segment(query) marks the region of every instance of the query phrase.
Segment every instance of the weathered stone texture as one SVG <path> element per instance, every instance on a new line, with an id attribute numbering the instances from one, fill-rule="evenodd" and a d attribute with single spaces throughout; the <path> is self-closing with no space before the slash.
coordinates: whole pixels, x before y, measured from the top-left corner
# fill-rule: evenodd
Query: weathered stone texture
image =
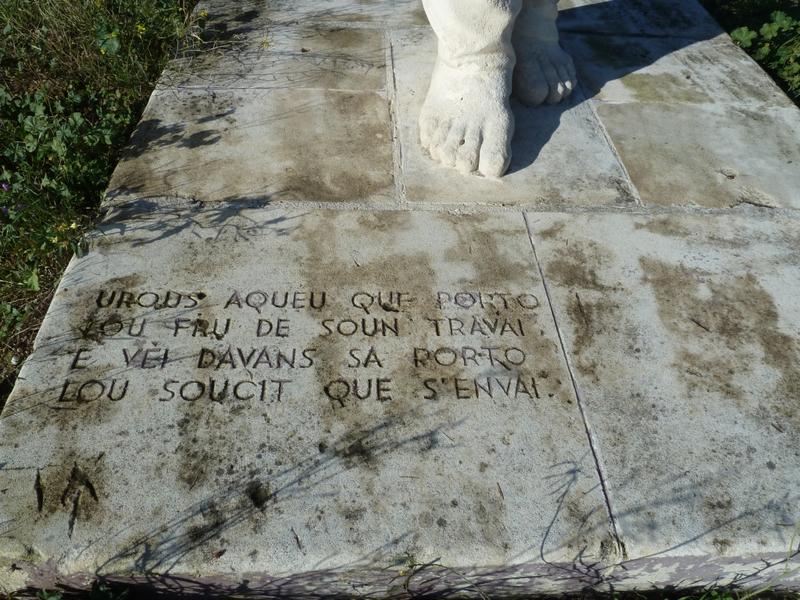
<path id="1" fill-rule="evenodd" d="M 404 597 L 442 592 L 499 597 L 533 593 L 723 583 L 800 589 L 796 550 L 800 500 L 800 268 L 800 111 L 692 0 L 565 1 L 560 14 L 564 45 L 576 58 L 582 84 L 564 106 L 514 109 L 518 127 L 511 173 L 501 181 L 462 176 L 437 167 L 419 150 L 416 120 L 432 67 L 434 41 L 417 0 L 207 0 L 204 44 L 169 64 L 113 177 L 105 206 L 110 210 L 84 255 L 73 259 L 0 421 L 0 589 L 67 581 L 81 585 L 98 575 L 143 585 L 225 596 L 235 590 L 253 597 L 349 595 Z"/>

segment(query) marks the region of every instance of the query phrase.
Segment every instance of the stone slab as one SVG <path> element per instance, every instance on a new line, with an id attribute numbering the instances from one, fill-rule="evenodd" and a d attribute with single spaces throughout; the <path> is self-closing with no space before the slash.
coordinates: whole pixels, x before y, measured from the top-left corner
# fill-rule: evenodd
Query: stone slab
<path id="1" fill-rule="evenodd" d="M 417 117 L 426 92 L 436 48 L 431 30 L 400 18 L 411 3 L 336 2 L 285 4 L 207 2 L 209 48 L 175 61 L 166 70 L 127 156 L 118 167 L 110 189 L 109 205 L 140 197 L 176 196 L 204 201 L 257 199 L 390 205 L 519 206 L 559 210 L 567 206 L 624 206 L 639 203 L 725 208 L 741 203 L 796 208 L 800 205 L 800 154 L 795 140 L 800 132 L 800 112 L 757 65 L 708 23 L 714 24 L 698 3 L 688 0 L 677 6 L 629 1 L 565 4 L 562 13 L 568 24 L 572 10 L 595 23 L 595 31 L 565 25 L 564 44 L 576 57 L 582 84 L 569 103 L 532 109 L 514 103 L 517 126 L 510 172 L 502 181 L 462 176 L 431 161 L 419 147 Z M 687 15 L 705 34 L 685 30 L 680 14 Z M 606 18 L 619 25 L 612 32 L 605 27 Z M 386 20 L 394 9 L 399 21 Z"/>
<path id="2" fill-rule="evenodd" d="M 255 26 L 274 25 L 321 24 L 328 26 L 332 24 L 351 27 L 373 27 L 378 26 L 394 28 L 427 26 L 428 22 L 420 0 L 312 0 L 202 0 L 198 5 L 197 10 L 206 10 L 209 14 L 209 22 L 225 30 L 225 26 L 230 27 L 231 23 L 240 23 L 230 30 L 238 29 L 237 33 L 247 33 Z"/>
<path id="3" fill-rule="evenodd" d="M 577 63 L 582 87 L 596 106 L 596 110 L 644 204 L 693 205 L 718 208 L 734 206 L 741 203 L 792 208 L 800 207 L 800 147 L 795 141 L 800 134 L 800 112 L 769 76 L 725 35 L 709 40 L 692 40 L 688 38 L 566 34 L 563 41 Z"/>
<path id="4" fill-rule="evenodd" d="M 391 40 L 397 98 L 397 123 L 401 160 L 401 182 L 404 198 L 410 202 L 426 202 L 434 204 L 481 204 L 501 206 L 525 205 L 544 206 L 579 205 L 583 206 L 624 205 L 635 202 L 635 194 L 622 167 L 606 139 L 601 125 L 579 92 L 567 103 L 557 106 L 545 106 L 531 109 L 515 103 L 516 132 L 512 146 L 513 158 L 508 174 L 500 180 L 474 176 L 466 177 L 451 169 L 444 169 L 425 155 L 419 144 L 418 116 L 427 91 L 436 55 L 435 37 L 430 30 L 415 30 L 391 35 Z"/>
<path id="5" fill-rule="evenodd" d="M 531 110 L 516 106 L 515 163 L 503 181 L 468 178 L 435 166 L 418 150 L 416 120 L 433 62 L 433 38 L 418 0 L 208 0 L 205 47 L 170 64 L 113 179 L 106 204 L 112 210 L 85 255 L 72 262 L 0 422 L 0 588 L 105 577 L 224 596 L 235 590 L 253 597 L 349 595 L 401 597 L 442 593 L 498 597 L 533 593 L 723 583 L 800 589 L 800 570 L 786 571 L 800 514 L 799 340 L 800 230 L 791 210 L 755 210 L 752 205 L 798 209 L 800 113 L 693 0 L 568 0 L 561 5 L 561 29 L 581 72 L 581 87 L 569 104 Z"/>
<path id="6" fill-rule="evenodd" d="M 597 111 L 625 166 L 644 204 L 683 205 L 723 208 L 732 207 L 743 203 L 771 207 L 800 208 L 800 146 L 796 143 L 800 136 L 800 112 L 795 108 L 759 108 L 720 104 L 711 105 L 646 103 L 599 104 Z"/>
<path id="7" fill-rule="evenodd" d="M 521 213 L 466 216 L 416 212 L 289 211 L 277 208 L 142 201 L 115 210 L 94 238 L 87 254 L 72 261 L 0 421 L 0 582 L 15 564 L 20 578 L 38 568 L 47 574 L 211 578 L 280 577 L 286 589 L 304 585 L 326 594 L 349 593 L 365 573 L 380 570 L 383 585 L 397 587 L 423 564 L 444 574 L 483 567 L 498 585 L 545 590 L 580 589 L 592 575 L 584 565 L 611 558 L 615 547 L 599 478 Z"/>
<path id="8" fill-rule="evenodd" d="M 171 62 L 159 81 L 159 90 L 172 88 L 212 90 L 223 89 L 272 90 L 295 89 L 325 89 L 359 91 L 384 91 L 386 82 L 386 51 L 383 32 L 375 29 L 353 28 L 286 27 L 265 24 L 254 28 L 246 34 L 236 35 L 231 41 L 222 41 L 185 52 L 183 56 Z"/>
<path id="9" fill-rule="evenodd" d="M 624 36 L 564 33 L 561 42 L 574 58 L 583 90 L 596 102 L 627 103 L 708 104 L 740 105 L 756 108 L 764 107 L 795 108 L 794 104 L 766 73 L 740 48 L 733 43 L 727 33 L 708 40 L 697 40 L 678 37 Z"/>
<path id="10" fill-rule="evenodd" d="M 420 0 L 359 0 L 355 3 L 351 0 L 278 0 L 270 5 L 270 17 L 278 21 L 289 21 L 332 22 L 369 25 L 382 24 L 391 29 L 403 27 L 413 27 L 428 26 L 428 21 Z"/>
<path id="11" fill-rule="evenodd" d="M 121 203 L 134 198 L 174 196 L 202 201 L 282 200 L 341 201 L 359 202 L 389 200 L 394 197 L 392 129 L 387 98 L 378 92 L 306 89 L 228 90 L 213 91 L 161 89 L 154 93 L 109 186 L 107 204 Z"/>
<path id="12" fill-rule="evenodd" d="M 685 556 L 728 557 L 761 556 L 764 566 L 780 562 L 796 550 L 800 505 L 800 309 L 800 229 L 797 219 L 752 215 L 566 215 L 530 213 L 528 222 L 589 426 L 600 455 L 614 513 L 629 558 Z M 780 563 L 772 573 L 782 584 Z M 800 585 L 796 568 L 789 579 Z"/>

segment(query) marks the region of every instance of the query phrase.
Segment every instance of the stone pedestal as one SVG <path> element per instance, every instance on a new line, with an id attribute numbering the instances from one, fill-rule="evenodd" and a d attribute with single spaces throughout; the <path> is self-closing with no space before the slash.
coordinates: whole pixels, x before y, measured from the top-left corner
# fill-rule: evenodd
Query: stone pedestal
<path id="1" fill-rule="evenodd" d="M 438 592 L 497 597 L 537 593 L 737 583 L 747 587 L 800 588 L 797 553 L 800 494 L 800 157 L 800 112 L 694 2 L 569 2 L 562 5 L 562 38 L 579 66 L 581 86 L 566 105 L 531 109 L 515 106 L 518 128 L 510 176 L 495 181 L 438 168 L 418 149 L 416 121 L 434 57 L 433 35 L 413 0 L 231 2 L 208 0 L 210 46 L 168 66 L 109 188 L 106 217 L 91 238 L 88 251 L 70 263 L 20 379 L 0 415 L 0 585 L 9 590 L 35 585 L 81 587 L 98 577 L 150 588 L 250 597 L 352 595 L 395 597 Z"/>

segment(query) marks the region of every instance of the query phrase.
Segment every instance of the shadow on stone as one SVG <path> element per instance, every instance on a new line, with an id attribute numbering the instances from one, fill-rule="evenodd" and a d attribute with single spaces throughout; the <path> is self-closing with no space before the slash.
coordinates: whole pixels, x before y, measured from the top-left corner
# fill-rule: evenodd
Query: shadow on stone
<path id="1" fill-rule="evenodd" d="M 140 122 L 135 129 L 128 144 L 123 152 L 122 160 L 128 160 L 141 156 L 151 149 L 170 146 L 181 142 L 184 137 L 182 133 L 186 128 L 185 124 L 173 123 L 166 124 L 159 119 L 148 119 Z"/>
<path id="2" fill-rule="evenodd" d="M 513 158 L 508 173 L 521 171 L 534 163 L 561 124 L 561 117 L 567 111 L 596 96 L 608 82 L 621 79 L 651 65 L 663 57 L 697 42 L 713 38 L 722 32 L 708 15 L 697 21 L 662 2 L 653 2 L 644 7 L 633 0 L 610 0 L 589 5 L 561 10 L 559 18 L 563 46 L 573 55 L 579 74 L 579 85 L 570 99 L 557 105 L 528 108 L 514 100 L 513 105 L 517 127 L 512 146 Z M 215 123 L 233 117 L 239 106 L 223 106 L 212 109 L 214 114 L 202 114 L 202 109 L 191 108 L 192 119 L 167 124 L 156 118 L 142 121 L 136 129 L 124 156 L 128 160 L 139 157 L 152 149 L 168 147 L 191 149 L 212 146 L 223 139 L 226 129 L 221 122 L 217 129 Z M 210 17 L 205 34 L 207 46 L 240 38 L 261 30 L 267 35 L 268 17 L 247 3 L 240 6 L 225 7 Z M 187 135 L 187 128 L 210 123 L 205 129 Z M 635 34 L 627 31 L 638 23 L 642 30 Z M 290 146 L 299 142 L 287 137 L 285 143 Z M 208 94 L 212 100 L 217 95 L 209 87 Z M 290 109 L 293 114 L 299 114 L 300 109 L 296 106 Z M 111 190 L 110 197 L 118 196 L 118 190 Z M 194 48 L 189 54 L 206 52 Z M 295 73 L 292 77 L 303 78 L 304 73 Z M 236 48 L 229 48 L 226 52 L 236 54 Z M 625 19 L 635 21 L 634 25 L 624 23 Z M 692 82 L 684 82 L 684 86 L 691 86 Z"/>
<path id="3" fill-rule="evenodd" d="M 228 236 L 238 241 L 246 241 L 262 235 L 287 236 L 293 231 L 290 221 L 297 217 L 288 216 L 285 212 L 276 213 L 268 212 L 258 213 L 262 218 L 253 218 L 253 209 L 266 208 L 271 204 L 271 198 L 253 199 L 230 198 L 210 206 L 197 202 L 178 201 L 172 209 L 164 205 L 162 199 L 142 199 L 122 204 L 111 209 L 94 235 L 98 243 L 105 245 L 113 244 L 115 240 L 136 247 L 146 246 L 195 228 L 207 229 L 211 227 L 216 230 L 215 237 Z M 159 215 L 159 219 L 151 219 L 155 212 Z M 130 190 L 121 190 L 121 194 L 130 193 Z"/>
<path id="4" fill-rule="evenodd" d="M 692 29 L 688 17 L 675 8 L 654 2 L 643 10 L 654 23 L 653 29 L 663 28 L 663 33 L 643 32 L 636 35 L 625 32 L 622 26 L 618 24 L 618 33 L 610 33 L 602 27 L 595 28 L 591 25 L 613 23 L 625 19 L 632 0 L 611 0 L 604 2 L 563 10 L 558 14 L 562 46 L 573 56 L 578 72 L 578 87 L 570 99 L 557 105 L 530 108 L 514 101 L 513 106 L 516 122 L 516 132 L 512 145 L 513 158 L 508 173 L 515 173 L 533 164 L 560 124 L 563 113 L 579 104 L 595 97 L 608 82 L 621 79 L 651 65 L 660 59 L 700 41 L 711 39 L 723 32 L 714 25 Z M 675 33 L 685 27 L 689 33 L 684 36 Z M 711 17 L 707 17 L 708 23 L 714 23 Z"/>

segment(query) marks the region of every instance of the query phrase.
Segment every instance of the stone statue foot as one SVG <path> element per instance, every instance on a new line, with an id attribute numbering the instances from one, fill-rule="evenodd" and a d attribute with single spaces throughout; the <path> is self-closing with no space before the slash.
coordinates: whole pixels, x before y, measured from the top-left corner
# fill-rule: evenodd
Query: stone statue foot
<path id="1" fill-rule="evenodd" d="M 537 106 L 544 103 L 555 104 L 570 96 L 577 83 L 577 76 L 572 58 L 562 49 L 557 41 L 544 42 L 529 39 L 522 43 L 514 43 L 517 56 L 517 63 L 514 74 L 514 95 L 522 102 L 530 106 Z"/>
<path id="2" fill-rule="evenodd" d="M 430 88 L 422 109 L 419 123 L 421 144 L 434 160 L 446 166 L 455 168 L 464 173 L 479 173 L 487 177 L 501 177 L 509 166 L 511 155 L 510 144 L 514 129 L 514 121 L 509 102 L 511 73 L 510 68 L 453 68 L 439 58 L 435 68 Z"/>
<path id="3" fill-rule="evenodd" d="M 526 105 L 535 106 L 545 103 L 555 104 L 570 96 L 577 83 L 576 71 L 572 59 L 560 46 L 557 26 L 558 10 L 556 0 L 524 0 L 523 6 L 514 26 L 512 41 L 517 60 L 514 76 L 514 95 Z"/>

